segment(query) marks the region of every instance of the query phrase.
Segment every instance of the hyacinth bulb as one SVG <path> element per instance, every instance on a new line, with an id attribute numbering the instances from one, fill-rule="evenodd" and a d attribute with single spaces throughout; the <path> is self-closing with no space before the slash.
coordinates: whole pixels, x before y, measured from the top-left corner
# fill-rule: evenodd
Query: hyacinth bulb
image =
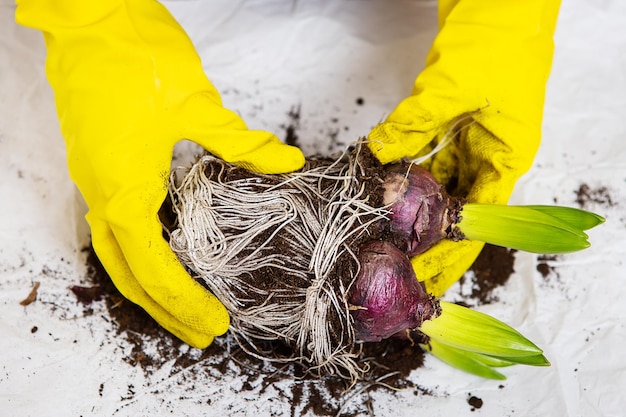
<path id="1" fill-rule="evenodd" d="M 391 243 L 384 241 L 372 241 L 362 246 L 359 251 L 360 270 L 351 290 L 349 301 L 352 306 L 352 312 L 357 339 L 364 342 L 376 342 L 396 335 L 404 336 L 407 331 L 419 327 L 423 321 L 431 317 L 436 310 L 431 297 L 427 294 L 423 284 L 418 281 L 411 264 L 406 255 Z"/>
<path id="2" fill-rule="evenodd" d="M 416 165 L 394 164 L 387 167 L 384 185 L 383 204 L 390 206 L 390 231 L 394 240 L 398 245 L 408 256 L 413 256 L 424 252 L 438 242 L 448 236 L 447 231 L 452 223 L 448 219 L 450 211 L 448 207 L 455 204 L 442 186 L 429 171 Z"/>
<path id="3" fill-rule="evenodd" d="M 361 267 L 351 290 L 349 298 L 357 341 L 365 342 L 377 342 L 390 337 L 405 338 L 417 343 L 425 350 L 447 363 L 464 371 L 487 378 L 504 379 L 504 375 L 493 368 L 521 364 L 539 366 L 550 365 L 541 349 L 514 329 L 499 320 L 474 310 L 434 299 L 427 294 L 422 283 L 418 282 L 410 262 L 404 253 L 392 244 L 384 241 L 373 241 L 362 246 L 358 255 Z"/>

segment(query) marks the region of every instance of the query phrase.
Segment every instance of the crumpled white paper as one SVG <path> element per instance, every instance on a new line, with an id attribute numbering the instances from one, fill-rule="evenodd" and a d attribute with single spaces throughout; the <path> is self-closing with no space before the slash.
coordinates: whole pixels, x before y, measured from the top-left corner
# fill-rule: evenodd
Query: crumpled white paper
<path id="1" fill-rule="evenodd" d="M 563 3 L 556 38 L 556 50 L 545 110 L 543 142 L 531 171 L 518 183 L 511 203 L 577 205 L 575 193 L 583 183 L 596 191 L 604 187 L 611 201 L 591 202 L 586 208 L 606 217 L 606 223 L 590 232 L 591 249 L 548 261 L 554 272 L 544 278 L 537 270 L 537 256 L 518 253 L 513 277 L 496 293 L 501 301 L 478 308 L 511 324 L 543 348 L 553 366 L 541 368 L 519 366 L 505 369 L 506 382 L 486 380 L 459 372 L 430 357 L 410 378 L 433 395 L 417 395 L 411 390 L 373 392 L 371 405 L 374 416 L 428 415 L 539 416 L 623 416 L 626 380 L 626 309 L 625 260 L 626 132 L 626 7 L 624 2 L 571 0 Z M 90 240 L 83 216 L 86 208 L 68 177 L 52 93 L 44 74 L 45 50 L 41 34 L 13 23 L 14 3 L 0 0 L 0 207 L 0 414 L 20 416 L 137 415 L 271 415 L 298 414 L 278 393 L 279 387 L 269 387 L 252 403 L 228 388 L 242 383 L 233 376 L 186 382 L 183 374 L 169 375 L 166 369 L 149 377 L 120 359 L 130 347 L 112 333 L 104 305 L 95 304 L 96 313 L 86 317 L 67 287 L 85 280 L 85 257 L 81 250 Z M 249 1 L 212 0 L 164 2 L 191 36 L 203 60 L 205 71 L 222 94 L 225 106 L 239 112 L 251 128 L 267 129 L 284 138 L 290 110 L 299 109 L 298 137 L 306 153 L 326 152 L 330 136 L 345 144 L 365 134 L 408 94 L 436 31 L 436 2 L 403 0 Z M 35 281 L 41 282 L 38 300 L 25 308 L 19 304 Z M 483 407 L 474 409 L 466 402 L 470 394 L 483 399 Z M 455 287 L 448 296 L 453 300 L 463 289 Z"/>

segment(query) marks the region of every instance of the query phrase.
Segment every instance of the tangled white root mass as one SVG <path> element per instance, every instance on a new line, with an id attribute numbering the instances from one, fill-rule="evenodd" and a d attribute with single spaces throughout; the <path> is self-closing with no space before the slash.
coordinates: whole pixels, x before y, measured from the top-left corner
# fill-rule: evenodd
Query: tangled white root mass
<path id="1" fill-rule="evenodd" d="M 191 167 L 181 181 L 171 180 L 170 195 L 178 223 L 170 235 L 170 245 L 183 263 L 225 305 L 231 316 L 231 330 L 239 343 L 248 353 L 271 361 L 296 361 L 305 366 L 309 372 L 318 375 L 337 374 L 354 381 L 366 372 L 367 365 L 360 363 L 347 294 L 358 269 L 355 242 L 370 238 L 377 222 L 385 219 L 388 212 L 372 203 L 371 186 L 380 178 L 372 178 L 371 170 L 359 155 L 366 149 L 360 144 L 352 153 L 346 153 L 336 160 L 310 160 L 302 171 L 279 175 L 252 174 L 211 156 L 204 156 Z M 290 348 L 287 352 L 276 353 L 274 341 L 279 341 Z"/>

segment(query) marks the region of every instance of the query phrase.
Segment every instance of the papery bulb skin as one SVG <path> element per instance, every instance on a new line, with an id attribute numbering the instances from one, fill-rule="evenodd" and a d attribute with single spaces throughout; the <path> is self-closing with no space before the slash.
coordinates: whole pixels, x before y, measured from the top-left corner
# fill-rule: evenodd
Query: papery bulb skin
<path id="1" fill-rule="evenodd" d="M 364 342 L 376 342 L 399 334 L 403 334 L 420 326 L 423 321 L 431 317 L 434 310 L 433 301 L 417 278 L 410 262 L 406 255 L 391 243 L 384 241 L 373 241 L 363 245 L 359 251 L 360 270 L 351 290 L 349 298 L 357 340 Z"/>
<path id="2" fill-rule="evenodd" d="M 393 241 L 410 257 L 424 252 L 441 240 L 447 237 L 454 215 L 451 210 L 455 206 L 456 201 L 450 197 L 443 187 L 428 170 L 414 164 L 408 164 L 399 163 L 386 166 L 384 185 L 383 204 L 391 206 L 389 230 Z"/>

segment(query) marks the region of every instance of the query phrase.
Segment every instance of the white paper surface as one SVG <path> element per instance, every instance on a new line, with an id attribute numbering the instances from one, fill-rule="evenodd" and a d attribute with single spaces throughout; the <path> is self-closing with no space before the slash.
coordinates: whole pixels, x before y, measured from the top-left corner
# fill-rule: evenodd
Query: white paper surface
<path id="1" fill-rule="evenodd" d="M 518 183 L 511 203 L 576 205 L 576 191 L 584 182 L 594 190 L 605 187 L 613 203 L 590 204 L 587 208 L 606 217 L 606 223 L 590 232 L 591 249 L 550 261 L 555 273 L 544 278 L 537 272 L 535 255 L 519 254 L 509 283 L 497 291 L 500 301 L 480 308 L 512 325 L 544 349 L 553 366 L 548 368 L 518 367 L 504 369 L 508 378 L 504 383 L 477 378 L 450 368 L 431 357 L 410 378 L 433 395 L 415 395 L 412 390 L 373 392 L 371 406 L 376 416 L 622 416 L 626 401 L 623 392 L 626 387 L 626 273 L 623 262 L 626 251 L 624 206 L 626 194 L 626 7 L 623 2 L 571 0 L 562 5 L 556 40 L 556 50 L 545 110 L 543 142 L 531 171 Z M 68 176 L 52 93 L 44 74 L 45 50 L 41 34 L 13 23 L 14 6 L 10 1 L 0 0 L 0 357 L 0 414 L 17 416 L 160 415 L 290 415 L 293 411 L 272 386 L 251 403 L 228 388 L 242 383 L 234 376 L 187 382 L 184 374 L 169 375 L 166 369 L 149 376 L 120 359 L 130 347 L 111 330 L 104 304 L 94 303 L 95 314 L 86 316 L 67 287 L 85 282 L 85 259 L 80 251 L 89 241 L 84 205 Z M 428 1 L 263 1 L 235 2 L 223 0 L 165 2 L 195 42 L 207 73 L 223 96 L 225 106 L 239 112 L 251 128 L 268 129 L 283 138 L 289 110 L 300 105 L 299 137 L 307 153 L 324 152 L 330 134 L 347 143 L 366 133 L 408 94 L 436 31 L 436 3 Z M 26 307 L 20 306 L 35 280 L 40 282 L 38 301 Z M 470 392 L 484 401 L 483 407 L 473 411 L 466 401 Z M 452 288 L 452 299 L 460 288 Z"/>

